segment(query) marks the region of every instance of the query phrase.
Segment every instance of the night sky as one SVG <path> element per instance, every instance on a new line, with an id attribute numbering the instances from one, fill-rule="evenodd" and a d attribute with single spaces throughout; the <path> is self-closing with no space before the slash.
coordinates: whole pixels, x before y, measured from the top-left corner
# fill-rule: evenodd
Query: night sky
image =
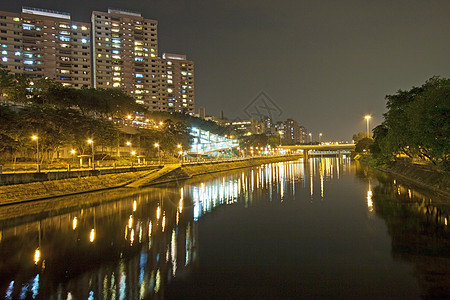
<path id="1" fill-rule="evenodd" d="M 331 1 L 209 0 L 108 0 L 49 1 L 43 0 L 18 1 L 14 0 L 1 0 L 0 10 L 19 12 L 22 6 L 37 7 L 72 13 L 72 20 L 89 22 L 92 10 L 107 11 L 108 7 L 137 11 L 147 18 L 158 20 L 159 52 L 187 54 L 188 58 L 195 61 L 196 107 L 205 106 L 207 114 L 219 116 L 221 109 L 229 119 L 248 118 L 245 109 L 263 91 L 279 109 L 274 119 L 293 118 L 312 132 L 316 140 L 319 132 L 323 133 L 323 140 L 351 140 L 352 134 L 365 130 L 364 114 L 372 114 L 371 128 L 382 121 L 382 114 L 386 111 L 384 95 L 395 93 L 399 89 L 406 89 L 420 85 L 433 76 L 450 77 L 450 0 L 361 1 Z"/>

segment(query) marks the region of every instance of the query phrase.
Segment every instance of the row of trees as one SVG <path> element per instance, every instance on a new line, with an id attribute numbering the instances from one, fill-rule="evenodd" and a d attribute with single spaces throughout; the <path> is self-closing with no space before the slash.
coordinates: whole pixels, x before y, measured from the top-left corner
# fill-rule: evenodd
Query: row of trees
<path id="1" fill-rule="evenodd" d="M 39 139 L 39 151 L 41 155 L 41 162 L 55 158 L 55 153 L 65 147 L 76 150 L 77 155 L 82 154 L 91 154 L 91 146 L 87 143 L 87 139 L 93 139 L 98 153 L 108 154 L 117 152 L 118 147 L 125 146 L 127 141 L 131 142 L 133 146 L 144 150 L 146 156 L 156 156 L 157 150 L 154 146 L 155 142 L 159 144 L 159 149 L 166 153 L 177 153 L 177 144 L 182 144 L 185 150 L 189 142 L 189 134 L 184 126 L 169 119 L 158 129 L 135 128 L 132 135 L 125 133 L 120 126 L 108 119 L 83 115 L 79 110 L 67 108 L 57 108 L 46 105 L 37 105 L 33 104 L 19 109 L 8 106 L 0 105 L 0 151 L 3 155 L 3 160 L 12 158 L 15 162 L 17 157 L 33 157 L 36 152 L 37 143 L 30 138 L 36 134 Z"/>
<path id="2" fill-rule="evenodd" d="M 14 74 L 4 69 L 0 69 L 0 95 L 7 101 L 22 104 L 33 104 L 48 105 L 56 108 L 63 109 L 73 108 L 80 110 L 83 115 L 95 115 L 105 117 L 120 117 L 132 113 L 138 112 L 145 113 L 147 110 L 141 105 L 137 104 L 133 98 L 120 89 L 103 89 L 85 88 L 77 89 L 70 87 L 63 86 L 62 84 L 51 79 L 45 78 L 32 80 L 27 75 L 21 74 Z"/>
<path id="3" fill-rule="evenodd" d="M 371 153 L 378 162 L 385 163 L 394 160 L 397 155 L 405 155 L 411 158 L 418 158 L 429 161 L 450 171 L 449 151 L 450 145 L 450 79 L 433 77 L 419 87 L 414 87 L 407 91 L 399 90 L 396 94 L 386 96 L 388 110 L 384 115 L 384 122 L 373 129 L 373 143 L 370 147 Z"/>

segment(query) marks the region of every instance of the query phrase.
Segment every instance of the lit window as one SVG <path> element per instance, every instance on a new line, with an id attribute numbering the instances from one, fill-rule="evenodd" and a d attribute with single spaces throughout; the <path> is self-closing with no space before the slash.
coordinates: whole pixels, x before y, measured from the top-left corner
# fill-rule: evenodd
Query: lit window
<path id="1" fill-rule="evenodd" d="M 3 57 L 2 60 L 3 62 L 7 62 L 8 60 L 8 58 L 7 57 Z"/>
<path id="2" fill-rule="evenodd" d="M 2 52 L 0 52 L 4 55 L 7 55 L 7 51 L 6 50 L 2 50 Z"/>
<path id="3" fill-rule="evenodd" d="M 83 43 L 87 43 L 87 39 L 83 39 L 85 38 L 81 39 L 82 44 Z"/>
<path id="4" fill-rule="evenodd" d="M 15 52 L 15 56 L 20 56 L 21 54 L 21 52 L 17 51 Z"/>
<path id="5" fill-rule="evenodd" d="M 14 20 L 12 21 L 16 21 L 16 22 L 20 21 L 20 18 L 16 17 L 12 19 Z"/>
<path id="6" fill-rule="evenodd" d="M 76 30 L 77 28 L 78 30 L 78 26 L 74 24 L 72 25 L 72 29 Z"/>
<path id="7" fill-rule="evenodd" d="M 87 27 L 86 26 L 82 26 L 81 29 L 83 30 L 87 30 Z"/>

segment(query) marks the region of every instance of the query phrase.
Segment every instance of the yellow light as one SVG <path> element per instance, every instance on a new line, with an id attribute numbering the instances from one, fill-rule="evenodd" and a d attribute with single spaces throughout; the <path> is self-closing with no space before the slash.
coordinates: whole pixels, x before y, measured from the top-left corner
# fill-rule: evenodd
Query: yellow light
<path id="1" fill-rule="evenodd" d="M 40 259 L 40 251 L 38 247 L 35 251 L 34 257 L 34 261 L 36 265 L 39 261 Z"/>
<path id="2" fill-rule="evenodd" d="M 182 147 L 181 144 L 178 144 L 177 147 L 180 148 Z"/>
<path id="3" fill-rule="evenodd" d="M 87 142 L 90 144 L 94 143 L 93 142 L 93 140 L 89 139 Z"/>
<path id="4" fill-rule="evenodd" d="M 71 152 L 71 154 L 75 154 L 76 152 L 76 150 L 72 149 Z"/>
<path id="5" fill-rule="evenodd" d="M 157 218 L 159 221 L 161 213 L 161 209 L 160 206 L 158 206 L 157 211 Z"/>
<path id="6" fill-rule="evenodd" d="M 160 124 L 158 125 L 161 125 L 162 127 L 163 123 L 162 121 L 158 123 Z"/>
<path id="7" fill-rule="evenodd" d="M 130 153 L 134 156 L 136 153 L 137 152 L 133 151 Z"/>
<path id="8" fill-rule="evenodd" d="M 128 114 L 127 119 L 131 119 L 132 117 L 133 116 L 129 115 Z"/>
<path id="9" fill-rule="evenodd" d="M 135 200 L 133 203 L 133 211 L 136 211 L 137 207 L 137 203 Z"/>
<path id="10" fill-rule="evenodd" d="M 155 142 L 154 147 L 159 147 L 159 145 L 160 144 L 156 143 Z"/>
<path id="11" fill-rule="evenodd" d="M 128 226 L 131 230 L 133 222 L 133 217 L 131 214 L 129 218 Z"/>
<path id="12" fill-rule="evenodd" d="M 34 135 L 31 137 L 33 140 L 37 140 L 38 138 L 38 136 Z"/>
<path id="13" fill-rule="evenodd" d="M 89 237 L 90 242 L 93 242 L 95 239 L 95 229 L 91 229 L 90 234 L 90 239 Z"/>
<path id="14" fill-rule="evenodd" d="M 366 115 L 365 118 L 367 120 L 369 120 L 371 117 L 371 115 Z"/>
<path id="15" fill-rule="evenodd" d="M 132 145 L 131 144 L 131 142 L 127 141 L 126 144 L 128 146 Z"/>
<path id="16" fill-rule="evenodd" d="M 74 217 L 73 222 L 72 226 L 73 224 L 73 229 L 74 231 L 77 227 L 77 217 Z"/>

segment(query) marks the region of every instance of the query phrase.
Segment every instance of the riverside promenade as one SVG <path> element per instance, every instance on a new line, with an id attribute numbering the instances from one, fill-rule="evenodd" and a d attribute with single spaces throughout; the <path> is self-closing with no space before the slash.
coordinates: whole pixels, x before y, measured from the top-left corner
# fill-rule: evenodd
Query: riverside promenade
<path id="1" fill-rule="evenodd" d="M 5 185 L 0 186 L 0 206 L 48 199 L 58 197 L 104 190 L 124 187 L 137 188 L 178 180 L 184 180 L 199 175 L 236 169 L 257 166 L 263 164 L 294 160 L 300 159 L 301 155 L 284 155 L 280 156 L 271 156 L 253 157 L 213 161 L 209 161 L 184 164 L 169 164 L 156 166 L 149 168 L 132 168 L 118 172 L 109 173 L 103 169 L 103 174 L 98 170 L 92 170 L 86 173 L 81 173 L 74 177 L 53 180 L 49 179 L 48 174 L 40 172 L 37 180 L 33 182 Z M 18 176 L 17 173 L 12 175 L 6 174 L 1 174 L 0 176 Z M 27 173 L 29 177 L 31 173 Z"/>

